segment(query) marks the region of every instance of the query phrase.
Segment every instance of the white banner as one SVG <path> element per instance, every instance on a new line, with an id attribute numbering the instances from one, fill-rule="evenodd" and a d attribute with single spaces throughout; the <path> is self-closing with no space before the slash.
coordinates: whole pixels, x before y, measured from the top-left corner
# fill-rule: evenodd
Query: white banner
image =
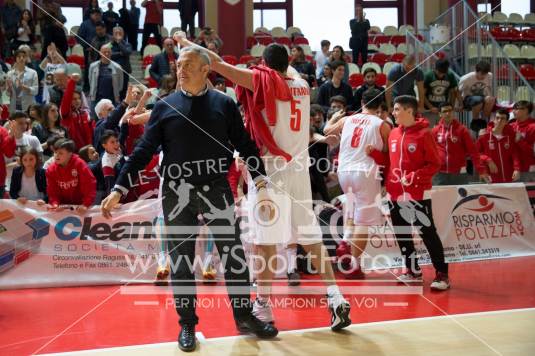
<path id="1" fill-rule="evenodd" d="M 439 235 L 443 243 L 446 261 L 454 262 L 535 255 L 535 223 L 525 185 L 521 183 L 506 184 L 453 186 L 434 187 L 431 193 L 433 216 Z M 384 228 L 371 236 L 366 252 L 370 257 L 362 259 L 366 267 L 371 269 L 403 266 L 398 245 L 388 221 Z M 422 265 L 430 263 L 430 258 L 421 239 L 415 235 L 415 245 Z"/>

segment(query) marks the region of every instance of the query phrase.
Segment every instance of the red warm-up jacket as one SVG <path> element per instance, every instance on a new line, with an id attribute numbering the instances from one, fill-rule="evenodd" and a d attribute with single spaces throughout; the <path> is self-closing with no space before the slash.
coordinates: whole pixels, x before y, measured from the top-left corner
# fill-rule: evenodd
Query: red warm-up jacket
<path id="1" fill-rule="evenodd" d="M 92 205 L 95 199 L 96 193 L 96 180 L 86 162 L 74 153 L 66 166 L 61 166 L 55 162 L 50 165 L 46 170 L 47 186 L 47 191 L 50 205 L 57 205 L 64 204 L 83 205 L 87 207 Z"/>
<path id="2" fill-rule="evenodd" d="M 14 155 L 16 147 L 16 141 L 14 137 L 9 135 L 8 131 L 3 127 L 0 126 L 0 158 L 3 162 L 0 162 L 0 187 L 5 185 L 6 173 L 6 165 L 4 161 L 4 156 L 8 157 L 12 157 Z"/>
<path id="3" fill-rule="evenodd" d="M 386 186 L 387 191 L 390 195 L 392 200 L 396 201 L 400 199 L 422 200 L 424 196 L 424 192 L 432 188 L 432 178 L 438 171 L 441 165 L 437 147 L 431 132 L 428 128 L 429 124 L 427 120 L 422 118 L 418 118 L 413 126 L 407 127 L 399 126 L 391 131 L 388 142 L 390 164 Z M 401 180 L 405 176 L 406 185 L 402 185 Z"/>
<path id="4" fill-rule="evenodd" d="M 472 158 L 472 162 L 477 171 L 482 173 L 482 168 L 480 164 L 479 155 L 475 144 L 471 137 L 468 129 L 458 121 L 454 119 L 448 126 L 442 118 L 437 125 L 432 129 L 432 133 L 437 144 L 441 165 L 440 172 L 455 174 L 459 174 L 462 167 L 466 167 L 466 158 L 468 155 Z"/>
<path id="5" fill-rule="evenodd" d="M 515 133 L 512 127 L 507 124 L 503 130 L 502 135 L 499 139 L 493 135 L 494 124 L 492 122 L 488 125 L 486 133 L 478 138 L 477 145 L 481 161 L 486 173 L 490 174 L 493 183 L 499 183 L 512 182 L 512 177 L 514 170 L 520 171 L 520 163 L 517 146 L 515 140 Z M 490 161 L 494 162 L 498 169 L 497 173 L 491 173 L 487 166 Z"/>
<path id="6" fill-rule="evenodd" d="M 61 125 L 67 129 L 70 138 L 75 142 L 76 148 L 78 151 L 82 147 L 93 143 L 93 133 L 95 125 L 94 121 L 90 120 L 89 113 L 87 110 L 74 110 L 72 107 L 72 102 L 76 83 L 73 79 L 69 79 L 62 99 L 60 108 L 61 118 Z"/>
<path id="7" fill-rule="evenodd" d="M 236 92 L 238 99 L 243 105 L 245 109 L 245 127 L 260 150 L 265 146 L 271 154 L 282 156 L 288 161 L 292 159 L 291 155 L 278 147 L 269 129 L 269 125 L 274 126 L 277 119 L 276 100 L 285 101 L 290 101 L 292 98 L 290 90 L 283 77 L 277 71 L 261 65 L 252 67 L 253 73 L 253 92 L 241 86 L 236 86 Z M 261 112 L 265 109 L 268 123 L 266 124 Z"/>
<path id="8" fill-rule="evenodd" d="M 527 172 L 535 170 L 535 119 L 530 118 L 522 122 L 517 121 L 511 124 L 511 125 L 515 132 L 515 139 L 520 155 L 519 154 L 520 164 L 520 172 Z"/>

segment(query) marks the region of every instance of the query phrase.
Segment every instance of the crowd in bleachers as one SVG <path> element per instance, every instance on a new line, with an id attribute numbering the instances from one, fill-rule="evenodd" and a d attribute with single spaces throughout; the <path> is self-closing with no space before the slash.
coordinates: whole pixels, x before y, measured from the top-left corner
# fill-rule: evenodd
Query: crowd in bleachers
<path id="1" fill-rule="evenodd" d="M 19 8 L 12 0 L 7 0 L 2 8 L 3 40 L 0 83 L 1 103 L 0 153 L 6 157 L 6 164 L 0 165 L 0 195 L 16 199 L 46 201 L 54 208 L 62 204 L 87 205 L 96 204 L 111 189 L 116 173 L 141 136 L 153 103 L 177 90 L 176 61 L 179 55 L 175 42 L 168 35 L 176 30 L 167 31 L 161 24 L 161 1 L 146 0 L 141 3 L 147 10 L 140 52 L 146 80 L 145 85 L 132 80 L 130 58 L 138 53 L 137 32 L 139 13 L 135 0 L 131 0 L 129 9 L 124 8 L 115 13 L 110 2 L 107 12 L 100 9 L 97 1 L 90 1 L 81 24 L 67 33 L 62 26 L 65 21 L 59 3 L 45 0 L 34 23 L 31 11 Z M 437 179 L 436 183 L 477 181 L 477 173 L 490 173 L 490 182 L 534 179 L 528 172 L 535 167 L 535 120 L 529 119 L 533 105 L 519 96 L 508 112 L 495 105 L 501 89 L 492 87 L 492 72 L 499 76 L 503 68 L 491 68 L 485 60 L 478 63 L 474 72 L 467 73 L 458 80 L 450 71 L 448 58 L 439 58 L 431 70 L 423 72 L 405 42 L 407 31 L 414 32 L 413 26 L 387 27 L 383 31 L 369 24 L 364 26 L 366 51 L 356 58 L 345 51 L 342 45 L 332 46 L 328 40 L 321 41 L 321 50 L 313 53 L 307 38 L 298 27 L 269 29 L 259 28 L 247 40 L 248 52 L 239 57 L 223 54 L 222 59 L 234 65 L 246 67 L 257 64 L 266 45 L 274 42 L 285 45 L 293 67 L 312 88 L 311 129 L 311 156 L 326 159 L 327 165 L 311 167 L 310 174 L 316 196 L 324 200 L 333 198 L 326 187 L 336 186 L 337 147 L 340 138 L 323 135 L 324 124 L 335 115 L 360 112 L 363 92 L 370 89 L 379 89 L 383 118 L 393 124 L 390 115 L 395 97 L 408 94 L 418 97 L 420 114 L 428 118 L 444 160 L 442 174 L 459 175 L 465 178 L 460 180 L 449 177 Z M 198 31 L 189 27 L 197 43 L 218 53 L 224 53 L 224 43 L 209 26 Z M 158 187 L 156 176 L 149 171 L 158 165 L 157 155 L 148 166 L 146 180 L 153 183 L 140 187 L 126 198 L 130 201 L 149 195 Z M 526 28 L 519 32 L 493 27 L 489 32 L 499 40 L 501 32 L 510 35 L 509 41 L 533 41 L 533 28 Z M 212 73 L 210 79 L 215 88 L 236 99 L 233 83 Z M 463 131 L 461 123 L 454 119 L 455 113 L 465 110 L 472 111 L 471 130 Z M 520 67 L 528 80 L 535 79 L 532 62 Z M 463 175 L 467 155 L 473 163 L 473 176 Z M 504 141 L 503 152 L 510 152 L 509 156 L 494 156 L 494 148 Z M 531 44 L 524 43 L 520 53 L 532 53 Z M 511 122 L 500 125 L 504 113 Z M 513 163 L 511 172 L 503 166 L 505 162 Z M 526 27 L 533 20 L 526 18 L 523 23 Z M 40 36 L 36 36 L 36 25 L 40 26 Z"/>

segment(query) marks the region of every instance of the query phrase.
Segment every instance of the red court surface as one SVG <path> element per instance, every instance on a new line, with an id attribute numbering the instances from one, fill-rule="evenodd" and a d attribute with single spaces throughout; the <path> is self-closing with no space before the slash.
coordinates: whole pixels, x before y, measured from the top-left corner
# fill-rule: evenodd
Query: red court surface
<path id="1" fill-rule="evenodd" d="M 141 286 L 122 288 L 118 286 L 94 286 L 86 287 L 15 290 L 0 292 L 0 355 L 19 355 L 48 353 L 166 342 L 175 342 L 178 331 L 177 316 L 172 306 L 166 306 L 171 300 L 168 291 L 158 294 L 132 294 L 148 288 Z M 450 265 L 451 290 L 439 293 L 428 290 L 434 274 L 429 266 L 424 267 L 424 284 L 423 295 L 403 293 L 405 287 L 394 283 L 377 282 L 378 279 L 393 279 L 392 275 L 370 275 L 365 281 L 344 283 L 343 292 L 352 304 L 351 318 L 354 324 L 444 315 L 535 307 L 535 279 L 532 274 L 535 267 L 535 257 L 517 258 L 458 263 Z M 276 307 L 274 311 L 277 325 L 280 330 L 302 329 L 328 326 L 330 318 L 322 296 L 302 296 L 298 299 L 281 294 L 277 300 L 282 303 L 300 302 L 286 308 Z M 211 287 L 199 287 L 199 298 L 205 307 L 196 309 L 201 321 L 196 329 L 207 338 L 236 335 L 231 311 L 226 305 L 227 299 L 225 295 L 210 296 L 205 294 Z M 363 289 L 373 287 L 388 285 L 392 294 L 386 295 Z M 292 287 L 297 294 L 303 287 Z M 356 293 L 349 296 L 348 290 Z M 315 287 L 320 292 L 322 288 Z"/>

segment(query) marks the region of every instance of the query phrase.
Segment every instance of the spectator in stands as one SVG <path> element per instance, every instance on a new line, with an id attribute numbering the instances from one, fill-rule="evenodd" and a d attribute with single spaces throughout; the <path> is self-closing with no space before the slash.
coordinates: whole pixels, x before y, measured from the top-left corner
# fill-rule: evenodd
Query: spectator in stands
<path id="1" fill-rule="evenodd" d="M 56 142 L 63 138 L 60 137 L 56 135 L 50 135 L 46 141 L 46 146 L 48 150 L 52 153 L 51 157 L 46 161 L 44 163 L 42 168 L 46 170 L 55 160 L 54 155 L 55 150 L 54 146 Z"/>
<path id="2" fill-rule="evenodd" d="M 104 196 L 105 190 L 105 182 L 102 170 L 101 158 L 98 153 L 96 149 L 92 145 L 88 145 L 81 148 L 78 153 L 79 157 L 83 159 L 88 165 L 96 180 L 96 196 L 94 204 L 99 204 Z"/>
<path id="3" fill-rule="evenodd" d="M 15 121 L 9 121 L 7 129 L 1 126 L 0 127 L 0 157 L 5 157 L 10 158 L 15 154 L 16 146 L 16 141 L 15 136 L 18 136 L 19 127 Z M 5 191 L 6 171 L 6 164 L 2 163 L 0 166 L 0 199 L 4 198 Z"/>
<path id="4" fill-rule="evenodd" d="M 68 47 L 67 38 L 65 30 L 63 26 L 64 22 L 58 21 L 53 21 L 48 26 L 42 33 L 44 37 L 42 45 L 42 48 L 46 48 L 52 43 L 54 43 L 61 56 L 65 58 L 67 57 L 67 53 Z M 41 60 L 47 55 L 46 51 L 42 51 L 41 56 Z"/>
<path id="5" fill-rule="evenodd" d="M 58 108 L 54 103 L 44 104 L 42 110 L 43 119 L 43 124 L 39 124 L 35 126 L 32 130 L 32 135 L 38 138 L 44 151 L 45 155 L 50 155 L 52 152 L 50 148 L 47 143 L 49 137 L 53 135 L 59 138 L 66 138 L 69 136 L 66 128 L 60 125 Z"/>
<path id="6" fill-rule="evenodd" d="M 16 61 L 11 70 L 6 75 L 7 92 L 10 98 L 10 112 L 21 111 L 26 111 L 30 105 L 35 102 L 35 97 L 38 93 L 38 77 L 36 71 L 27 67 L 26 68 L 27 57 L 26 52 L 22 50 L 16 50 L 15 55 Z"/>
<path id="7" fill-rule="evenodd" d="M 470 128 L 477 133 L 486 127 L 491 115 L 496 99 L 493 95 L 492 80 L 492 73 L 490 73 L 490 64 L 485 61 L 479 61 L 475 67 L 475 71 L 466 74 L 460 78 L 458 86 L 460 94 L 459 99 L 460 106 L 467 110 L 471 110 L 472 114 L 472 120 L 470 124 Z"/>
<path id="8" fill-rule="evenodd" d="M 115 27 L 113 30 L 113 39 L 111 43 L 111 51 L 112 49 L 111 59 L 122 67 L 123 71 L 123 86 L 120 93 L 121 98 L 125 96 L 128 85 L 129 79 L 129 75 L 132 71 L 130 61 L 130 55 L 132 51 L 131 45 L 125 41 L 124 36 L 124 32 L 123 28 L 119 27 Z"/>
<path id="9" fill-rule="evenodd" d="M 329 52 L 331 43 L 327 40 L 322 40 L 321 43 L 321 50 L 317 52 L 314 58 L 314 59 L 316 63 L 316 77 L 319 78 L 321 77 L 324 69 L 324 65 L 328 62 Z"/>
<path id="10" fill-rule="evenodd" d="M 66 69 L 60 67 L 55 70 L 53 76 L 53 86 L 48 85 L 48 94 L 49 102 L 55 104 L 59 107 L 65 90 L 68 78 L 66 71 Z"/>
<path id="11" fill-rule="evenodd" d="M 84 21 L 88 20 L 93 9 L 99 10 L 99 12 L 102 12 L 102 10 L 99 5 L 99 1 L 97 0 L 89 0 L 89 4 L 87 8 L 84 10 L 83 21 Z"/>
<path id="12" fill-rule="evenodd" d="M 32 148 L 25 147 L 19 152 L 20 166 L 14 168 L 11 178 L 9 191 L 11 199 L 16 199 L 19 203 L 24 204 L 28 201 L 35 201 L 39 205 L 44 205 L 47 199 L 46 194 L 46 175 L 45 171 L 41 166 L 41 158 L 39 152 Z"/>
<path id="13" fill-rule="evenodd" d="M 349 42 L 349 46 L 352 50 L 353 63 L 359 64 L 359 54 L 361 57 L 361 64 L 367 63 L 368 43 L 368 32 L 371 26 L 369 20 L 365 19 L 365 15 L 363 9 L 361 5 L 355 5 L 355 18 L 351 19 L 349 23 L 351 31 L 351 37 Z"/>
<path id="14" fill-rule="evenodd" d="M 433 178 L 433 185 L 461 185 L 469 183 L 469 177 L 466 173 L 466 157 L 470 155 L 473 167 L 478 170 L 482 179 L 487 180 L 488 176 L 482 168 L 480 164 L 479 153 L 472 138 L 468 129 L 453 116 L 453 104 L 447 101 L 441 103 L 439 107 L 440 120 L 436 126 L 432 129 L 432 133 L 437 146 L 441 164 L 440 170 Z"/>
<path id="15" fill-rule="evenodd" d="M 36 125 L 41 124 L 43 123 L 42 110 L 42 108 L 40 104 L 33 104 L 29 106 L 27 110 L 27 114 L 31 121 L 31 128 L 33 129 Z"/>
<path id="16" fill-rule="evenodd" d="M 17 33 L 19 21 L 21 18 L 22 11 L 20 7 L 12 0 L 6 0 L 4 4 L 1 8 L 2 18 L 5 40 L 9 42 L 17 37 Z"/>
<path id="17" fill-rule="evenodd" d="M 100 156 L 99 155 L 98 151 L 96 150 L 92 144 L 83 147 L 79 149 L 78 155 L 87 163 L 95 162 L 99 161 Z"/>
<path id="18" fill-rule="evenodd" d="M 390 126 L 391 129 L 394 128 L 394 124 L 392 118 L 390 117 L 391 113 L 388 111 L 388 107 L 385 100 L 380 105 L 378 110 L 377 112 L 377 116 L 379 117 Z"/>
<path id="19" fill-rule="evenodd" d="M 159 88 L 158 87 L 157 100 L 158 100 L 162 99 L 172 93 L 175 92 L 176 88 L 177 82 L 176 76 L 174 76 L 170 74 L 166 74 L 161 78 L 161 82 Z"/>
<path id="20" fill-rule="evenodd" d="M 385 94 L 385 98 L 391 113 L 393 109 L 393 100 L 398 96 L 405 95 L 416 96 L 414 88 L 416 85 L 418 93 L 418 109 L 420 113 L 424 111 L 424 99 L 425 95 L 424 90 L 424 76 L 422 70 L 416 67 L 416 59 L 413 55 L 409 55 L 404 58 L 402 63 L 394 65 L 388 73 Z"/>
<path id="21" fill-rule="evenodd" d="M 330 63 L 326 63 L 323 65 L 323 69 L 321 75 L 318 79 L 317 82 L 320 87 L 325 83 L 328 81 L 332 80 L 333 74 L 332 68 Z"/>
<path id="22" fill-rule="evenodd" d="M 312 104 L 310 107 L 310 127 L 313 128 L 315 133 L 322 134 L 323 136 L 323 129 L 325 125 L 324 117 L 324 113 L 323 109 L 320 105 L 316 104 Z"/>
<path id="23" fill-rule="evenodd" d="M 66 17 L 62 14 L 61 5 L 53 0 L 43 0 L 41 4 L 38 9 L 37 19 L 38 19 L 42 33 L 45 33 L 51 29 L 48 27 L 55 26 L 61 28 L 66 21 Z M 44 44 L 42 48 L 46 48 L 48 46 L 49 42 Z M 65 52 L 61 54 L 65 57 Z M 57 47 L 60 48 L 60 46 Z"/>
<path id="24" fill-rule="evenodd" d="M 124 29 L 128 32 L 128 41 L 131 45 L 133 51 L 137 51 L 138 43 L 138 34 L 140 14 L 140 9 L 136 5 L 136 0 L 130 0 L 131 7 L 129 11 L 130 27 Z"/>
<path id="25" fill-rule="evenodd" d="M 121 151 L 117 133 L 111 130 L 105 130 L 101 138 L 101 144 L 104 149 L 104 153 L 102 157 L 102 170 L 105 182 L 105 188 L 106 196 L 108 195 L 115 184 L 116 177 L 120 171 L 123 163 L 124 163 L 124 157 Z"/>
<path id="26" fill-rule="evenodd" d="M 214 82 L 214 88 L 224 93 L 228 96 L 232 98 L 235 103 L 237 103 L 237 99 L 236 94 L 233 88 L 227 87 L 225 78 L 218 77 Z"/>
<path id="27" fill-rule="evenodd" d="M 94 8 L 89 11 L 89 19 L 83 21 L 78 31 L 78 36 L 80 39 L 80 43 L 84 50 L 85 67 L 84 72 L 84 91 L 87 91 L 89 89 L 88 76 L 89 64 L 91 63 L 90 58 L 90 54 L 92 50 L 90 46 L 92 42 L 96 35 L 96 24 L 100 22 L 102 18 L 102 14 L 100 8 Z"/>
<path id="28" fill-rule="evenodd" d="M 119 25 L 119 14 L 113 11 L 113 3 L 109 1 L 107 5 L 108 9 L 107 11 L 103 13 L 103 21 L 105 22 L 106 26 L 106 31 L 110 36 L 113 32 L 114 27 L 115 27 Z"/>
<path id="29" fill-rule="evenodd" d="M 305 80 L 306 80 L 311 88 L 314 85 L 316 80 L 314 67 L 311 62 L 307 61 L 303 48 L 301 46 L 297 46 L 293 45 L 291 51 L 292 58 L 290 64 L 301 76 Z"/>
<path id="30" fill-rule="evenodd" d="M 60 205 L 67 204 L 78 205 L 75 211 L 83 215 L 93 203 L 96 195 L 96 181 L 89 167 L 78 155 L 74 154 L 75 147 L 73 141 L 66 139 L 61 139 L 54 144 L 55 152 L 54 154 L 55 160 L 46 170 L 47 185 L 47 192 L 49 200 L 49 209 L 53 211 L 61 211 Z"/>
<path id="31" fill-rule="evenodd" d="M 376 89 L 381 92 L 381 96 L 377 100 L 381 101 L 381 102 L 385 100 L 384 95 L 384 91 L 385 91 L 384 87 L 378 86 L 376 84 L 376 79 L 377 73 L 375 69 L 371 67 L 369 67 L 364 70 L 363 74 L 364 80 L 364 84 L 358 88 L 355 92 L 354 96 L 353 109 L 359 112 L 361 111 L 362 103 L 362 97 L 363 93 L 369 89 Z"/>
<path id="32" fill-rule="evenodd" d="M 123 77 L 122 68 L 116 63 L 110 60 L 111 56 L 111 47 L 108 43 L 100 47 L 100 60 L 92 63 L 89 69 L 90 97 L 92 103 L 96 103 L 102 99 L 108 99 L 114 103 L 120 103 L 120 92 L 123 86 Z"/>
<path id="33" fill-rule="evenodd" d="M 60 112 L 61 110 L 62 123 L 68 130 L 70 138 L 74 141 L 76 150 L 93 142 L 93 137 L 94 121 L 90 120 L 89 109 L 83 105 L 81 92 L 76 90 L 76 84 L 80 79 L 80 75 L 76 73 L 71 75 L 68 81 L 66 90 L 61 103 Z"/>
<path id="34" fill-rule="evenodd" d="M 329 59 L 328 63 L 331 64 L 331 69 L 334 71 L 335 70 L 333 66 L 332 65 L 335 61 L 342 61 L 344 64 L 344 75 L 343 79 L 347 84 L 349 77 L 349 68 L 347 63 L 346 62 L 345 53 L 342 47 L 338 45 L 334 46 L 330 56 Z"/>
<path id="35" fill-rule="evenodd" d="M 530 114 L 533 110 L 533 105 L 531 102 L 522 100 L 515 103 L 513 107 L 513 113 L 515 121 L 511 125 L 515 132 L 515 139 L 519 152 L 521 153 L 520 158 L 521 163 L 520 172 L 520 180 L 523 182 L 535 182 L 535 118 L 530 118 Z"/>
<path id="36" fill-rule="evenodd" d="M 24 44 L 32 46 L 35 41 L 35 24 L 34 24 L 31 12 L 26 8 L 22 13 L 19 23 L 18 22 L 17 35 L 15 39 L 14 39 L 12 47 L 14 50 L 19 48 L 20 45 Z"/>
<path id="37" fill-rule="evenodd" d="M 330 98 L 330 103 L 329 112 L 333 113 L 341 111 L 345 113 L 347 109 L 347 100 L 344 96 L 340 95 L 337 95 Z"/>
<path id="38" fill-rule="evenodd" d="M 119 21 L 118 26 L 122 28 L 124 32 L 124 40 L 132 46 L 128 37 L 129 35 L 130 30 L 131 26 L 130 14 L 128 9 L 127 8 L 126 3 L 124 3 L 123 7 L 118 11 L 119 15 Z"/>
<path id="39" fill-rule="evenodd" d="M 217 46 L 218 50 L 219 49 L 223 46 L 223 42 L 214 30 L 210 27 L 204 27 L 201 31 L 199 35 L 200 36 L 195 39 L 195 42 L 203 47 L 208 48 L 208 44 L 211 42 L 215 42 Z"/>
<path id="40" fill-rule="evenodd" d="M 179 0 L 178 5 L 178 9 L 180 13 L 181 26 L 181 30 L 186 34 L 189 26 L 190 38 L 195 38 L 195 22 L 194 24 L 195 15 L 198 11 L 198 7 L 197 0 Z"/>
<path id="41" fill-rule="evenodd" d="M 52 42 L 47 48 L 47 55 L 41 62 L 39 66 L 44 73 L 45 77 L 52 74 L 53 75 L 55 71 L 61 68 L 66 70 L 66 65 L 67 63 L 57 50 L 56 46 Z M 50 97 L 49 84 L 45 82 L 43 89 L 43 102 L 47 103 L 50 101 Z"/>
<path id="42" fill-rule="evenodd" d="M 517 146 L 515 138 L 515 132 L 512 126 L 508 124 L 509 114 L 508 109 L 499 109 L 496 113 L 493 121 L 490 122 L 485 133 L 479 136 L 477 143 L 477 147 L 480 154 L 480 159 L 485 173 L 490 173 L 490 182 L 495 183 L 505 183 L 518 180 L 520 176 L 521 165 Z"/>
<path id="43" fill-rule="evenodd" d="M 424 76 L 425 102 L 426 109 L 430 111 L 426 116 L 433 126 L 438 118 L 439 109 L 442 103 L 449 103 L 454 107 L 457 100 L 457 80 L 453 72 L 449 70 L 450 62 L 446 59 L 438 59 L 435 63 L 435 67 L 433 70 L 429 70 Z"/>
<path id="44" fill-rule="evenodd" d="M 143 53 L 143 51 L 151 34 L 154 34 L 158 46 L 161 47 L 162 45 L 162 39 L 160 31 L 160 26 L 162 25 L 163 3 L 159 0 L 142 0 L 141 6 L 146 8 L 145 22 L 143 28 L 142 43 L 140 52 Z"/>
<path id="45" fill-rule="evenodd" d="M 330 104 L 330 100 L 333 96 L 340 95 L 346 99 L 346 103 L 353 103 L 353 98 L 352 89 L 350 85 L 345 82 L 343 78 L 344 78 L 345 70 L 346 63 L 341 61 L 335 61 L 330 64 L 333 69 L 333 76 L 332 80 L 324 83 L 319 89 L 318 98 L 317 103 L 323 107 L 326 112 L 329 108 Z"/>
<path id="46" fill-rule="evenodd" d="M 102 46 L 112 41 L 112 37 L 106 32 L 107 30 L 104 21 L 99 21 L 101 22 L 96 23 L 96 28 L 95 26 L 96 33 L 94 38 L 92 39 L 91 43 L 90 60 L 90 64 L 98 60 L 100 56 L 99 50 L 100 50 Z"/>
<path id="47" fill-rule="evenodd" d="M 26 113 L 21 111 L 15 111 L 10 115 L 10 120 L 13 121 L 17 128 L 14 132 L 14 137 L 16 141 L 16 154 L 18 155 L 23 147 L 30 147 L 34 149 L 41 154 L 43 150 L 39 141 L 38 138 L 32 135 L 27 132 L 28 128 L 27 119 L 29 119 Z"/>
<path id="48" fill-rule="evenodd" d="M 149 70 L 150 75 L 159 85 L 163 76 L 170 73 L 170 63 L 171 61 L 175 62 L 178 58 L 178 54 L 175 50 L 175 45 L 173 39 L 169 38 L 164 40 L 164 51 L 155 56 L 153 60 L 152 64 Z"/>

